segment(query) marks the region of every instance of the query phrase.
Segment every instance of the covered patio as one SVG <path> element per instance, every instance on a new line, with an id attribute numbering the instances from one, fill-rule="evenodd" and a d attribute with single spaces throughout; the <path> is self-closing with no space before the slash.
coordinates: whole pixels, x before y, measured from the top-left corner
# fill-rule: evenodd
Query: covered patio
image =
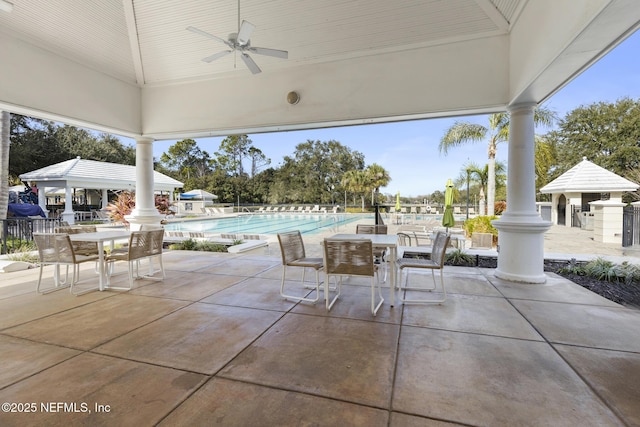
<path id="1" fill-rule="evenodd" d="M 507 210 L 497 224 L 501 249 L 495 274 L 503 279 L 529 283 L 544 283 L 542 237 L 551 224 L 538 216 L 535 203 L 533 110 L 640 27 L 640 10 L 634 0 L 491 0 L 327 2 L 280 0 L 269 6 L 258 0 L 229 1 L 115 0 L 91 2 L 0 0 L 0 80 L 12 83 L 0 86 L 0 110 L 54 120 L 136 139 L 136 206 L 131 219 L 132 227 L 161 222 L 153 202 L 153 141 L 340 126 L 510 111 Z M 239 41 L 236 34 L 244 20 L 250 22 Z"/>
<path id="2" fill-rule="evenodd" d="M 640 311 L 624 308 L 554 274 L 548 274 L 546 285 L 517 284 L 499 279 L 491 269 L 448 267 L 445 272 L 450 295 L 443 305 L 383 305 L 375 318 L 370 315 L 368 282 L 351 279 L 343 288 L 343 295 L 329 313 L 322 304 L 296 303 L 283 300 L 279 294 L 281 267 L 276 247 L 241 255 L 180 251 L 165 251 L 164 263 L 167 276 L 164 282 L 138 280 L 133 292 L 94 292 L 76 298 L 64 290 L 41 296 L 34 293 L 38 270 L 4 275 L 0 295 L 0 343 L 4 363 L 0 375 L 0 396 L 3 402 L 36 403 L 35 413 L 0 413 L 2 426 L 49 425 L 165 425 L 286 426 L 290 425 L 427 426 L 463 425 L 510 426 L 640 425 L 640 343 L 636 337 L 640 326 Z M 320 244 L 307 240 L 311 256 L 319 255 Z M 95 280 L 92 267 L 82 270 L 82 280 Z M 301 289 L 299 282 L 291 281 L 288 289 Z M 53 270 L 45 270 L 45 280 L 52 280 Z M 127 281 L 126 274 L 113 280 Z"/>
<path id="3" fill-rule="evenodd" d="M 498 269 L 451 268 L 446 271 L 451 297 L 441 306 L 383 306 L 374 319 L 366 302 L 369 287 L 353 279 L 330 313 L 321 305 L 286 302 L 279 297 L 280 262 L 275 250 L 243 255 L 166 251 L 164 282 L 138 281 L 133 292 L 94 292 L 76 298 L 63 291 L 36 295 L 37 270 L 4 277 L 0 293 L 0 337 L 4 366 L 0 371 L 0 394 L 6 403 L 36 403 L 35 413 L 0 413 L 1 425 L 306 425 L 426 426 L 463 425 L 640 425 L 639 399 L 640 370 L 639 313 L 619 306 L 543 270 L 543 238 L 551 223 L 541 220 L 535 208 L 533 109 L 639 28 L 640 10 L 634 0 L 493 0 L 324 2 L 284 0 L 266 4 L 259 0 L 230 1 L 114 0 L 91 2 L 0 0 L 0 81 L 0 109 L 135 138 L 137 202 L 132 225 L 160 223 L 153 202 L 153 140 L 304 129 L 509 111 L 511 115 L 507 209 L 500 222 Z M 263 72 L 253 75 L 234 53 L 219 61 L 201 61 L 225 47 L 185 29 L 190 25 L 221 38 L 236 30 L 241 17 L 256 25 L 251 45 L 288 50 L 288 60 L 254 55 Z M 82 276 L 91 280 L 93 265 Z M 307 245 L 319 254 L 320 244 Z"/>

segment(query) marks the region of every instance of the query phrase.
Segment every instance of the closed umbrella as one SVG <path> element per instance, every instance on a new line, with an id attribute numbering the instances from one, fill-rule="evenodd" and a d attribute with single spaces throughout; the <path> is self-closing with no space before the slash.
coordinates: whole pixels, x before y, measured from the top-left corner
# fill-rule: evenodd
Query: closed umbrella
<path id="1" fill-rule="evenodd" d="M 400 199 L 400 194 L 401 193 L 397 192 L 395 208 L 396 213 L 397 212 L 399 212 L 401 208 Z"/>
<path id="2" fill-rule="evenodd" d="M 451 179 L 448 179 L 446 184 L 445 197 L 445 208 L 443 217 L 442 222 L 442 226 L 448 228 L 454 227 L 455 223 L 453 212 L 453 183 Z"/>

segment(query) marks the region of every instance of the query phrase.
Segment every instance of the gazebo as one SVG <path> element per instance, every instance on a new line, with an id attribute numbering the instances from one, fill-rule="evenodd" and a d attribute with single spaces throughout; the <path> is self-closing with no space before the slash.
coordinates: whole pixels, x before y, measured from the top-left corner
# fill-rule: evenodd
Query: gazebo
<path id="1" fill-rule="evenodd" d="M 23 181 L 36 182 L 38 187 L 38 204 L 46 212 L 46 194 L 49 188 L 60 188 L 64 189 L 65 208 L 62 214 L 63 219 L 71 224 L 75 222 L 76 214 L 73 210 L 72 195 L 74 188 L 91 189 L 99 190 L 101 194 L 100 202 L 102 209 L 108 205 L 107 190 L 136 190 L 136 167 L 134 166 L 80 159 L 80 157 L 52 165 L 34 171 L 21 174 L 20 177 Z M 183 186 L 183 183 L 153 170 L 153 192 L 167 192 L 172 200 L 174 190 Z"/>
<path id="2" fill-rule="evenodd" d="M 496 277 L 528 283 L 544 283 L 543 235 L 551 224 L 538 216 L 535 203 L 534 143 L 534 109 L 640 27 L 640 8 L 635 0 L 451 0 L 447 1 L 373 0 L 365 2 L 280 0 L 276 6 L 257 0 L 214 2 L 207 0 L 107 0 L 95 2 L 0 0 L 0 82 L 11 82 L 0 86 L 0 109 L 84 127 L 136 139 L 137 203 L 130 222 L 133 226 L 159 223 L 161 218 L 153 206 L 153 141 L 303 129 L 501 112 L 510 112 L 510 127 L 507 210 L 495 224 L 501 241 Z M 237 32 L 240 20 L 250 21 L 240 40 L 226 35 Z"/>
<path id="3" fill-rule="evenodd" d="M 540 189 L 541 194 L 551 194 L 552 198 L 551 205 L 551 220 L 554 224 L 570 226 L 579 226 L 587 220 L 586 214 L 590 211 L 590 202 L 605 201 L 621 204 L 623 193 L 637 190 L 640 186 L 583 158 L 579 163 Z"/>

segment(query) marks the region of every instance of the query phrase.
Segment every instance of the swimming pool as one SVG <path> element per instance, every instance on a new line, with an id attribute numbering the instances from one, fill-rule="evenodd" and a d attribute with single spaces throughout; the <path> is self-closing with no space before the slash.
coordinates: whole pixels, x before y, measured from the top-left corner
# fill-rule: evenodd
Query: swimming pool
<path id="1" fill-rule="evenodd" d="M 254 214 L 223 218 L 207 218 L 177 222 L 172 222 L 165 225 L 165 230 L 171 231 L 219 233 L 250 234 L 275 234 L 288 231 L 299 230 L 303 234 L 313 234 L 321 231 L 332 230 L 337 231 L 339 227 L 356 221 L 374 218 L 372 214 L 365 215 L 343 214 Z"/>

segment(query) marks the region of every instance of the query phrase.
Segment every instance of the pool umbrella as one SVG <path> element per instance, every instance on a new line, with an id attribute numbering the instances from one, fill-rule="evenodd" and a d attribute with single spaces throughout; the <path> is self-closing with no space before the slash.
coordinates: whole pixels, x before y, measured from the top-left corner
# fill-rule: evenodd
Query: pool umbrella
<path id="1" fill-rule="evenodd" d="M 445 208 L 443 217 L 442 222 L 442 226 L 449 228 L 454 227 L 455 221 L 453 214 L 453 183 L 451 179 L 448 179 L 446 184 L 445 197 Z"/>
<path id="2" fill-rule="evenodd" d="M 399 212 L 401 208 L 400 199 L 400 194 L 398 190 L 396 198 L 395 211 L 398 212 Z"/>

